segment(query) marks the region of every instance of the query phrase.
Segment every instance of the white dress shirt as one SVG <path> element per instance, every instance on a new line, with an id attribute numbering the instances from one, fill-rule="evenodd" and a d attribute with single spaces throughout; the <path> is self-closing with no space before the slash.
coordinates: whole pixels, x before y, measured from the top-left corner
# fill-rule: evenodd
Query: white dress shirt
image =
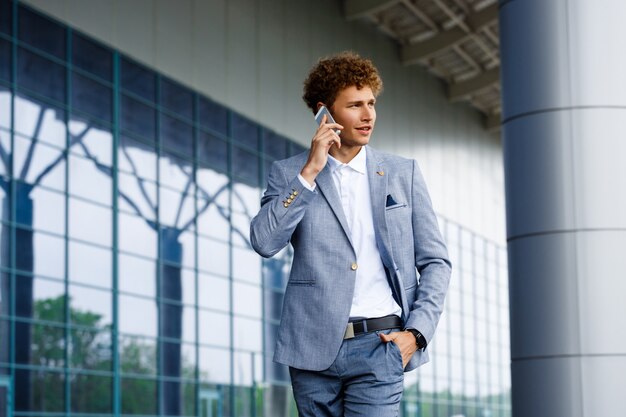
<path id="1" fill-rule="evenodd" d="M 344 164 L 329 155 L 328 160 L 334 182 L 342 203 L 342 207 L 350 230 L 351 237 L 357 257 L 358 268 L 356 272 L 355 290 L 350 314 L 350 318 L 370 318 L 386 316 L 393 314 L 401 316 L 401 308 L 393 298 L 376 242 L 370 194 L 369 181 L 366 169 L 366 151 L 363 147 L 356 156 L 348 163 Z M 303 178 L 299 176 L 301 182 L 309 189 L 314 189 Z"/>

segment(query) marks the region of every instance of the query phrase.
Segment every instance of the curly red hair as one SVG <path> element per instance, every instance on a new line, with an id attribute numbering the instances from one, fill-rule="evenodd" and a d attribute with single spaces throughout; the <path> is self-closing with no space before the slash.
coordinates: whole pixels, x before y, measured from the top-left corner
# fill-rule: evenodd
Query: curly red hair
<path id="1" fill-rule="evenodd" d="M 355 86 L 359 89 L 366 87 L 370 88 L 375 97 L 382 93 L 383 83 L 376 68 L 371 60 L 363 58 L 351 51 L 346 51 L 332 56 L 321 58 L 311 70 L 304 83 L 304 89 L 303 100 L 315 115 L 317 111 L 317 103 L 322 102 L 328 107 L 332 106 L 339 92 L 348 87 Z"/>

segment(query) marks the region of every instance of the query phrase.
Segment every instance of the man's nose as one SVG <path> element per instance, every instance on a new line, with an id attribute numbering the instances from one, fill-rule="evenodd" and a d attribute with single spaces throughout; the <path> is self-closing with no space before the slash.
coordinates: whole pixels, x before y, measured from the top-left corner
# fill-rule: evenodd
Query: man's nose
<path id="1" fill-rule="evenodd" d="M 374 111 L 374 109 L 368 107 L 364 107 L 364 110 L 362 114 L 362 120 L 367 121 L 369 121 L 373 119 Z"/>

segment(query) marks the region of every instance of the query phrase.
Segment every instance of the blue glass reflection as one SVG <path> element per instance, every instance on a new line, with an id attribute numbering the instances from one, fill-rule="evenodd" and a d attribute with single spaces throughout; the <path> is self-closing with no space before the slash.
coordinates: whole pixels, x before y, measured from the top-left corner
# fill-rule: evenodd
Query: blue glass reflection
<path id="1" fill-rule="evenodd" d="M 227 108 L 218 104 L 213 101 L 201 96 L 198 98 L 198 123 L 204 128 L 212 130 L 225 136 L 228 134 L 228 112 Z"/>
<path id="2" fill-rule="evenodd" d="M 237 144 L 242 144 L 252 149 L 257 150 L 259 149 L 259 126 L 254 122 L 234 112 L 232 114 L 232 136 Z"/>
<path id="3" fill-rule="evenodd" d="M 0 32 L 10 35 L 12 34 L 12 18 L 13 14 L 12 11 L 13 7 L 12 7 L 14 3 L 10 1 L 2 0 L 0 3 Z"/>
<path id="4" fill-rule="evenodd" d="M 120 127 L 122 129 L 140 136 L 147 139 L 154 140 L 156 135 L 156 113 L 154 108 L 129 97 L 125 95 L 120 95 Z"/>
<path id="5" fill-rule="evenodd" d="M 165 114 L 160 114 L 160 135 L 162 146 L 185 156 L 191 159 L 193 156 L 193 129 L 191 125 L 177 118 L 169 116 Z"/>
<path id="6" fill-rule="evenodd" d="M 160 104 L 165 108 L 181 116 L 191 119 L 193 118 L 193 93 L 187 88 L 175 82 L 164 77 L 161 77 L 160 84 Z"/>
<path id="7" fill-rule="evenodd" d="M 120 137 L 120 144 L 118 150 L 119 169 L 123 172 L 128 172 L 138 177 L 156 181 L 156 177 L 157 159 L 155 145 L 146 143 L 142 141 L 134 139 L 122 134 Z"/>
<path id="8" fill-rule="evenodd" d="M 156 76 L 155 72 L 133 61 L 126 57 L 122 57 L 120 61 L 120 83 L 122 89 L 135 94 L 151 102 L 155 102 L 156 92 Z"/>
<path id="9" fill-rule="evenodd" d="M 82 69 L 110 82 L 112 77 L 113 60 L 111 51 L 107 48 L 84 36 L 76 32 L 73 32 L 72 39 L 72 61 L 74 66 Z"/>
<path id="10" fill-rule="evenodd" d="M 65 67 L 40 56 L 34 54 L 21 47 L 18 50 L 17 80 L 18 88 L 34 92 L 48 98 L 64 103 L 66 96 Z"/>
<path id="11" fill-rule="evenodd" d="M 228 171 L 229 149 L 227 142 L 202 131 L 198 131 L 198 137 L 197 154 L 199 163 L 214 169 L 217 171 L 226 173 Z"/>
<path id="12" fill-rule="evenodd" d="M 293 142 L 291 142 L 290 145 L 290 156 L 296 155 L 308 150 L 308 147 L 306 147 L 297 143 Z"/>
<path id="13" fill-rule="evenodd" d="M 66 54 L 66 45 L 65 28 L 53 21 L 45 17 L 29 8 L 19 5 L 18 12 L 18 36 L 21 41 L 63 60 Z"/>
<path id="14" fill-rule="evenodd" d="M 60 150 L 66 147 L 66 136 L 65 111 L 59 108 L 24 95 L 16 95 L 14 101 L 15 110 L 14 112 L 15 132 L 29 138 L 37 139 L 31 142 L 15 134 L 15 148 L 16 154 L 24 151 L 24 156 L 28 158 L 24 160 L 24 166 L 14 171 L 15 175 L 30 177 L 29 173 L 38 175 L 44 171 L 36 169 L 42 165 L 38 160 L 46 160 L 47 157 L 41 158 L 40 152 L 47 153 L 46 149 L 38 149 L 44 142 L 53 145 Z M 18 158 L 16 164 L 21 165 L 22 161 Z M 57 163 L 62 164 L 62 160 L 56 159 Z M 18 145 L 18 141 L 23 143 Z"/>
<path id="15" fill-rule="evenodd" d="M 232 170 L 233 174 L 240 179 L 246 184 L 255 187 L 259 186 L 259 159 L 256 154 L 238 147 L 234 145 L 233 150 L 233 166 Z"/>
<path id="16" fill-rule="evenodd" d="M 11 47 L 10 43 L 0 38 L 0 80 L 5 80 L 9 82 L 11 81 L 12 58 Z"/>
<path id="17" fill-rule="evenodd" d="M 268 156 L 272 159 L 277 160 L 285 159 L 288 155 L 289 141 L 285 138 L 272 131 L 263 128 L 262 132 L 263 142 L 262 140 L 263 148 L 263 153 Z"/>
<path id="18" fill-rule="evenodd" d="M 85 113 L 110 123 L 112 122 L 112 89 L 100 83 L 78 74 L 72 71 L 72 86 L 71 90 L 72 94 L 72 107 L 81 113 Z"/>

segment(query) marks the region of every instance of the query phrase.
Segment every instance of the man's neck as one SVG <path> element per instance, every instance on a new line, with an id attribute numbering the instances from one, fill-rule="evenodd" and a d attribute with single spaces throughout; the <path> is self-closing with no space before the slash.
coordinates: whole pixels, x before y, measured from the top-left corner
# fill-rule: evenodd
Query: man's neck
<path id="1" fill-rule="evenodd" d="M 332 157 L 345 164 L 349 163 L 359 152 L 364 146 L 352 146 L 354 147 L 342 146 L 340 149 L 334 146 L 330 149 L 329 153 Z"/>

